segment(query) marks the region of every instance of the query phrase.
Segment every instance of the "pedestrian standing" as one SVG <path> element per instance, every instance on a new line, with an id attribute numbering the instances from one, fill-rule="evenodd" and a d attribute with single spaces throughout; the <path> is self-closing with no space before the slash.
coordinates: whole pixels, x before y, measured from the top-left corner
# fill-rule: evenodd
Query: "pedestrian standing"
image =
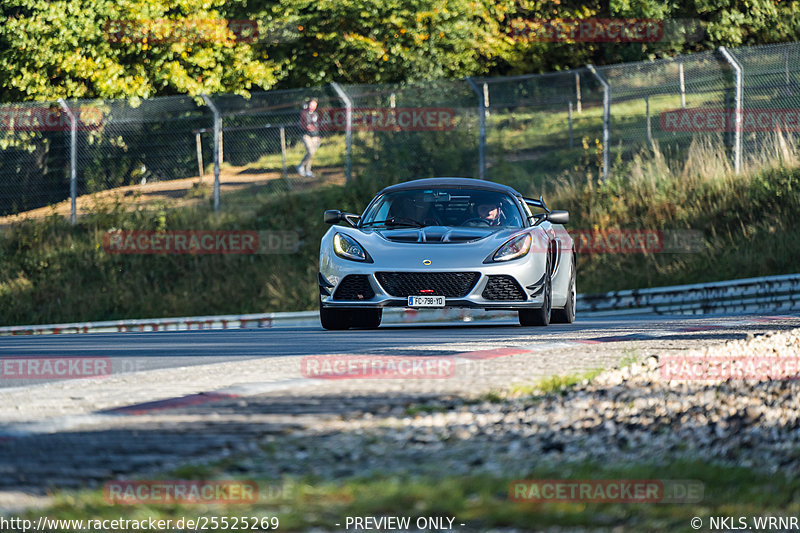
<path id="1" fill-rule="evenodd" d="M 302 133 L 302 139 L 307 152 L 305 156 L 297 167 L 297 171 L 301 176 L 310 177 L 314 177 L 312 170 L 312 163 L 314 155 L 321 142 L 319 127 L 319 116 L 316 111 L 318 103 L 317 98 L 311 98 L 304 104 L 303 109 L 300 114 L 300 125 Z"/>

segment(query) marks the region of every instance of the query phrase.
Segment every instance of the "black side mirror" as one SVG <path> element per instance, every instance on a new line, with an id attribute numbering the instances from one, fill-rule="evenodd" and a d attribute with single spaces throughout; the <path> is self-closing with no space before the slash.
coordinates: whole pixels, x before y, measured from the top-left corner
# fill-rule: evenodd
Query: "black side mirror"
<path id="1" fill-rule="evenodd" d="M 567 224 L 569 221 L 569 215 L 568 211 L 562 210 L 555 210 L 547 213 L 547 220 L 554 224 Z"/>
<path id="2" fill-rule="evenodd" d="M 338 210 L 326 210 L 324 213 L 324 222 L 327 224 L 335 224 L 342 220 L 343 220 L 342 212 Z"/>
<path id="3" fill-rule="evenodd" d="M 324 222 L 328 224 L 335 224 L 341 221 L 345 222 L 352 227 L 356 227 L 360 218 L 359 216 L 351 213 L 343 212 L 339 210 L 326 210 L 324 213 Z"/>

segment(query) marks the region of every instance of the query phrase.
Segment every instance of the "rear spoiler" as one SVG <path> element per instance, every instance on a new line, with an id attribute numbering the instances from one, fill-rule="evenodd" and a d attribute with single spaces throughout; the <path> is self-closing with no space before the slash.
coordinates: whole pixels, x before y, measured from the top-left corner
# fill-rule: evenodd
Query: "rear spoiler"
<path id="1" fill-rule="evenodd" d="M 540 198 L 538 200 L 529 198 L 523 198 L 523 199 L 527 205 L 535 207 L 542 209 L 549 214 L 550 210 L 546 205 L 542 196 L 540 194 Z"/>

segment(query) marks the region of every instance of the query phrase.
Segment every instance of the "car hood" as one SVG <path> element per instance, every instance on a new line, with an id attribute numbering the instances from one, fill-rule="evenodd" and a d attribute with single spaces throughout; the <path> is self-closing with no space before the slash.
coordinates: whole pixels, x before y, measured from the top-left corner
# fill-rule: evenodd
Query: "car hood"
<path id="1" fill-rule="evenodd" d="M 481 240 L 501 231 L 509 231 L 499 228 L 482 228 L 435 226 L 429 226 L 421 228 L 407 228 L 377 229 L 373 230 L 375 234 L 390 242 L 403 243 L 434 244 L 451 244 L 473 242 Z"/>

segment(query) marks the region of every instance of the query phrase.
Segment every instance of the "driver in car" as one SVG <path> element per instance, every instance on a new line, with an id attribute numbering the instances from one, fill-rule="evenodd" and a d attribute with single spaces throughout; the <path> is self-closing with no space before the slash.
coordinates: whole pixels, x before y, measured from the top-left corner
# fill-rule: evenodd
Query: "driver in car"
<path id="1" fill-rule="evenodd" d="M 476 210 L 478 217 L 486 221 L 489 226 L 497 226 L 502 225 L 502 206 L 498 203 L 483 203 L 477 205 Z"/>

